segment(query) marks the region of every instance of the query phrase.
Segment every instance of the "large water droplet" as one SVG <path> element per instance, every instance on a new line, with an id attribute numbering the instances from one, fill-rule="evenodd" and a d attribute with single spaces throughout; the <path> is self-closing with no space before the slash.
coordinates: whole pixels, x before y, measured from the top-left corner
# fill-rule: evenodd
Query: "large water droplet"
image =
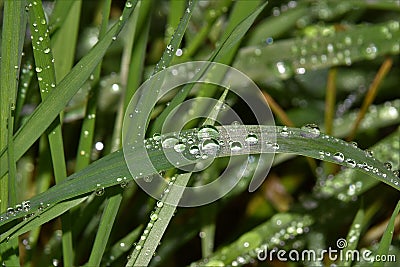
<path id="1" fill-rule="evenodd" d="M 320 135 L 320 131 L 319 127 L 315 124 L 308 124 L 304 126 L 301 129 L 303 132 L 300 133 L 301 136 L 308 138 L 315 138 L 319 136 Z"/>
<path id="2" fill-rule="evenodd" d="M 216 140 L 212 138 L 211 139 L 207 139 L 203 141 L 201 148 L 203 153 L 209 155 L 216 155 L 218 152 L 220 148 L 219 142 Z"/>
<path id="3" fill-rule="evenodd" d="M 253 133 L 249 133 L 245 139 L 246 143 L 248 143 L 250 145 L 254 145 L 258 143 L 258 139 L 257 135 Z"/>
<path id="4" fill-rule="evenodd" d="M 209 125 L 205 125 L 201 127 L 200 127 L 198 131 L 198 137 L 199 139 L 212 138 L 218 138 L 219 136 L 219 132 L 215 126 Z"/>
<path id="5" fill-rule="evenodd" d="M 235 141 L 230 144 L 230 148 L 232 152 L 239 152 L 242 148 L 243 147 L 241 143 L 237 141 Z"/>
<path id="6" fill-rule="evenodd" d="M 176 137 L 170 136 L 171 137 L 166 137 L 162 142 L 162 147 L 166 149 L 169 148 L 174 148 L 174 147 L 179 141 Z"/>
<path id="7" fill-rule="evenodd" d="M 180 142 L 178 142 L 178 143 L 174 145 L 174 150 L 179 153 L 183 152 L 186 148 L 186 145 L 184 143 Z"/>

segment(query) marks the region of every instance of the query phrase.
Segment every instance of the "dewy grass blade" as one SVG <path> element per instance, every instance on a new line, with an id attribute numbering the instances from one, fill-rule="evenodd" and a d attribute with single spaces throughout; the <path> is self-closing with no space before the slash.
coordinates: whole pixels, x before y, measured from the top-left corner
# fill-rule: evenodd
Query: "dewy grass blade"
<path id="1" fill-rule="evenodd" d="M 231 151 L 229 145 L 229 139 L 244 140 L 248 132 L 252 132 L 261 140 L 267 140 L 271 134 L 276 134 L 276 143 L 268 143 L 264 146 L 258 145 L 244 147 L 234 155 L 240 155 L 264 153 L 291 153 L 310 157 L 344 166 L 353 168 L 389 185 L 395 189 L 400 191 L 400 179 L 392 170 L 388 170 L 384 164 L 372 157 L 368 151 L 364 151 L 342 140 L 322 134 L 310 137 L 308 133 L 301 129 L 295 128 L 266 126 L 262 125 L 245 126 L 246 132 L 239 131 L 233 126 L 216 126 L 220 133 L 220 143 L 223 142 L 219 152 L 214 156 L 219 157 L 231 156 Z M 0 228 L 3 233 L 8 229 L 7 224 L 23 216 L 36 212 L 42 203 L 54 205 L 58 203 L 78 196 L 82 196 L 95 191 L 99 183 L 105 188 L 119 184 L 117 177 L 131 177 L 126 165 L 122 152 L 117 151 L 95 162 L 81 171 L 72 175 L 65 181 L 51 188 L 45 192 L 30 199 L 30 210 L 17 213 L 11 218 L 4 214 L 0 214 Z M 169 169 L 173 167 L 166 157 L 161 148 L 148 150 L 148 154 L 157 172 Z M 148 175 L 155 174 L 152 169 L 145 173 L 132 174 L 140 179 Z M 185 130 L 185 134 L 192 135 L 196 141 L 198 129 Z M 148 155 L 136 155 L 135 159 L 139 164 Z M 0 242 L 4 241 L 8 235 L 0 234 Z M 232 133 L 228 136 L 225 131 Z M 170 151 L 171 155 L 176 152 Z"/>
<path id="2" fill-rule="evenodd" d="M 14 129 L 13 124 L 18 86 L 19 74 L 21 63 L 22 50 L 23 46 L 26 28 L 26 18 L 24 10 L 25 5 L 25 1 L 6 1 L 4 7 L 1 37 L 0 84 L 0 151 L 4 149 L 8 146 L 9 150 L 5 155 L 13 156 L 15 149 L 12 137 Z M 5 212 L 7 208 L 15 205 L 16 199 L 16 180 L 15 159 L 9 159 L 8 161 L 0 162 L 0 169 L 5 171 L 9 169 L 9 175 L 0 174 L 0 212 Z M 18 248 L 18 240 L 14 240 L 6 244 L 0 244 L 0 259 L 3 265 L 15 266 L 19 265 Z"/>
<path id="3" fill-rule="evenodd" d="M 238 53 L 235 60 L 234 67 L 244 72 L 255 81 L 270 82 L 282 79 L 287 79 L 297 74 L 303 74 L 307 71 L 336 66 L 347 66 L 359 61 L 371 60 L 384 55 L 398 55 L 400 52 L 399 46 L 400 38 L 400 31 L 399 22 L 395 20 L 391 20 L 383 23 L 372 25 L 359 25 L 344 31 L 335 32 L 331 35 L 326 37 L 307 36 L 300 39 L 296 38 L 277 41 L 270 45 L 244 47 Z"/>
<path id="4" fill-rule="evenodd" d="M 397 217 L 400 211 L 400 201 L 399 201 L 396 206 L 391 217 L 383 236 L 379 244 L 379 247 L 377 253 L 382 258 L 383 258 L 389 254 L 389 250 L 393 236 L 394 232 L 395 224 L 396 217 Z M 373 266 L 375 267 L 379 267 L 384 266 L 384 261 L 376 261 Z"/>
<path id="5" fill-rule="evenodd" d="M 189 180 L 191 173 L 178 175 L 180 179 L 174 179 L 173 184 L 181 187 L 172 187 L 171 190 L 165 188 L 164 195 L 165 201 L 172 204 L 167 204 L 162 201 L 157 203 L 156 211 L 150 215 L 150 221 L 146 226 L 143 239 L 141 238 L 134 248 L 126 266 L 148 266 L 149 263 L 155 251 L 158 246 L 163 235 L 174 213 L 183 193 L 183 191 Z"/>
<path id="6" fill-rule="evenodd" d="M 28 9 L 29 21 L 31 28 L 31 36 L 37 76 L 39 85 L 40 93 L 43 100 L 46 99 L 50 91 L 56 87 L 56 72 L 54 66 L 54 62 L 47 23 L 41 2 L 30 0 L 28 2 Z M 55 179 L 56 183 L 59 183 L 65 179 L 67 175 L 66 164 L 64 153 L 64 147 L 61 128 L 61 119 L 59 116 L 52 124 L 50 131 L 47 134 L 49 140 L 51 156 L 53 165 Z M 72 246 L 72 233 L 69 213 L 65 213 L 61 218 L 63 231 L 62 240 L 63 260 L 65 266 L 73 266 L 74 252 Z"/>
<path id="7" fill-rule="evenodd" d="M 95 87 L 97 85 L 100 78 L 101 66 L 101 60 L 94 70 L 91 79 L 91 89 L 89 93 L 85 114 L 83 121 L 78 147 L 77 154 L 76 166 L 75 170 L 78 171 L 89 165 L 90 161 L 90 153 L 93 143 L 95 124 L 96 119 L 97 97 L 98 93 Z M 99 40 L 103 39 L 107 29 L 109 19 L 108 19 L 111 8 L 111 0 L 104 0 L 102 11 L 102 21 L 99 32 Z"/>
<path id="8" fill-rule="evenodd" d="M 345 257 L 343 258 L 341 260 L 338 264 L 338 266 L 351 266 L 352 262 L 355 259 L 347 258 L 346 257 L 349 256 L 349 252 L 356 249 L 358 244 L 361 233 L 362 232 L 365 225 L 364 224 L 365 213 L 363 208 L 361 207 L 358 211 L 349 230 L 345 243 L 346 245 L 341 252 Z"/>
<path id="9" fill-rule="evenodd" d="M 84 58 L 81 59 L 57 86 L 57 88 L 51 91 L 48 96 L 37 108 L 28 120 L 14 136 L 15 152 L 15 159 L 19 159 L 49 126 L 79 89 L 84 82 L 88 79 L 90 75 L 105 53 L 112 42 L 114 37 L 120 32 L 123 26 L 137 4 L 137 1 L 128 1 L 124 9 L 120 20 L 112 27 L 108 31 L 104 38 L 97 43 Z M 0 167 L 7 163 L 7 155 L 6 150 L 0 151 Z M 6 168 L 0 168 L 0 177 L 7 172 Z M 30 130 L 35 128 L 35 131 Z"/>

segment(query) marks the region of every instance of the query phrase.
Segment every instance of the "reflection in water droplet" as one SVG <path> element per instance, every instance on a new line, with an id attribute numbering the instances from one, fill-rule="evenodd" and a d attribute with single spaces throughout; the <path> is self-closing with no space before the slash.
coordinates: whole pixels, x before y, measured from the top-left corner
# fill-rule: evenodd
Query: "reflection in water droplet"
<path id="1" fill-rule="evenodd" d="M 388 170 L 391 170 L 392 168 L 392 164 L 389 162 L 385 162 L 384 165 Z"/>

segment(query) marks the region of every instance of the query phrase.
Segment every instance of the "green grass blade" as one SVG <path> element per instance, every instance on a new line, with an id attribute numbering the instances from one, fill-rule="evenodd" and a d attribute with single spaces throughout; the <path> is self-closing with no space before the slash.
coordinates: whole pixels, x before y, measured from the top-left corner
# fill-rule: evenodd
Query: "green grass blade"
<path id="1" fill-rule="evenodd" d="M 318 136 L 310 135 L 305 129 L 278 127 L 259 125 L 245 127 L 244 131 L 238 131 L 236 127 L 231 125 L 217 128 L 220 133 L 220 140 L 224 143 L 216 157 L 230 156 L 229 140 L 244 140 L 249 132 L 254 133 L 260 140 L 269 140 L 270 136 L 276 134 L 276 144 L 269 144 L 261 147 L 261 141 L 257 145 L 245 147 L 234 155 L 240 155 L 264 153 L 292 153 L 326 161 L 353 168 L 389 185 L 395 189 L 400 190 L 400 179 L 392 171 L 387 169 L 383 164 L 364 151 L 342 140 L 322 134 Z M 45 192 L 30 199 L 30 212 L 22 211 L 10 218 L 4 214 L 0 215 L 4 219 L 0 221 L 0 230 L 4 225 L 38 209 L 41 203 L 56 205 L 56 203 L 93 192 L 100 186 L 106 188 L 120 183 L 118 177 L 131 177 L 127 168 L 122 152 L 117 151 L 95 162 L 81 171 L 72 175 L 65 181 L 51 188 Z M 160 148 L 152 148 L 147 151 L 156 171 L 168 170 L 173 167 Z M 141 173 L 133 173 L 133 176 L 140 177 L 155 174 L 152 169 Z M 185 132 L 197 140 L 197 129 L 192 129 Z M 145 159 L 146 155 L 136 155 L 133 151 L 133 156 L 138 163 Z M 169 157 L 176 155 L 174 151 L 167 151 Z M 6 238 L 5 234 L 0 234 L 0 242 Z M 225 130 L 232 133 L 230 137 L 224 134 Z M 162 135 L 163 139 L 169 135 Z"/>
<path id="2" fill-rule="evenodd" d="M 300 39 L 296 38 L 277 41 L 268 46 L 254 46 L 242 48 L 238 54 L 235 62 L 233 66 L 244 72 L 256 81 L 271 82 L 278 79 L 286 79 L 296 74 L 302 74 L 307 71 L 325 68 L 339 65 L 344 66 L 366 60 L 372 60 L 380 56 L 387 55 L 396 55 L 400 53 L 399 43 L 400 41 L 400 30 L 398 21 L 393 20 L 371 26 L 369 25 L 360 25 L 350 28 L 345 31 L 332 32 L 327 36 L 307 36 Z"/>
<path id="3" fill-rule="evenodd" d="M 28 120 L 14 136 L 14 141 L 16 154 L 15 155 L 16 159 L 20 158 L 48 127 L 51 123 L 58 115 L 87 79 L 100 61 L 105 52 L 112 42 L 114 37 L 119 33 L 136 5 L 137 1 L 129 2 L 124 10 L 120 20 L 112 27 L 108 31 L 104 38 L 98 42 L 88 54 L 78 62 L 64 79 L 49 93 L 47 97 L 37 108 Z M 7 163 L 7 153 L 3 150 L 0 156 L 0 167 Z M 6 168 L 0 168 L 0 176 L 2 176 L 7 172 Z M 34 133 L 30 129 L 35 129 Z"/>
<path id="4" fill-rule="evenodd" d="M 14 122 L 16 99 L 18 88 L 18 83 L 22 52 L 26 27 L 26 18 L 24 10 L 25 6 L 25 1 L 6 1 L 4 5 L 1 41 L 0 83 L 0 151 L 9 145 L 10 149 L 7 153 L 8 156 L 14 156 L 15 149 L 12 137 L 14 129 Z M 9 169 L 9 175 L 0 174 L 0 212 L 6 211 L 8 207 L 14 206 L 17 200 L 16 189 L 16 176 L 15 159 L 10 159 L 0 164 L 0 169 L 5 170 Z M 18 248 L 18 240 L 14 240 L 9 243 L 0 245 L 0 260 L 3 264 L 12 266 L 19 265 Z"/>
<path id="5" fill-rule="evenodd" d="M 356 250 L 362 230 L 363 230 L 364 224 L 365 213 L 363 208 L 360 208 L 357 213 L 349 230 L 348 234 L 346 238 L 347 243 L 346 244 L 342 251 L 344 258 L 341 262 L 338 263 L 339 266 L 351 266 L 352 262 L 355 259 L 347 258 L 348 252 L 349 251 Z"/>
<path id="6" fill-rule="evenodd" d="M 266 257 L 265 261 L 270 261 L 268 254 L 264 254 L 265 250 L 270 251 L 275 247 L 280 247 L 282 243 L 289 241 L 289 235 L 296 236 L 303 234 L 313 224 L 313 220 L 310 216 L 291 213 L 281 213 L 276 215 L 266 222 L 247 232 L 238 238 L 238 239 L 226 246 L 221 248 L 208 258 L 191 264 L 190 266 L 224 266 L 228 265 L 235 266 L 243 265 L 250 262 L 251 259 L 257 259 L 258 254 L 261 258 Z"/>
<path id="7" fill-rule="evenodd" d="M 178 186 L 176 187 L 171 187 L 171 190 L 165 189 L 169 191 L 164 191 L 164 197 L 165 201 L 172 204 L 158 202 L 156 210 L 150 216 L 150 221 L 144 230 L 149 232 L 145 232 L 144 239 L 141 238 L 134 248 L 126 266 L 148 266 L 151 259 L 174 213 L 183 193 L 185 187 L 191 175 L 190 173 L 179 175 L 180 179 L 175 179 L 175 182 L 172 183 Z"/>
<path id="8" fill-rule="evenodd" d="M 394 232 L 395 224 L 396 217 L 398 216 L 400 209 L 400 201 L 399 201 L 396 206 L 390 219 L 385 232 L 382 237 L 381 241 L 380 241 L 378 250 L 377 251 L 377 255 L 380 255 L 381 257 L 389 254 L 389 247 L 390 247 Z M 384 262 L 382 261 L 376 261 L 373 266 L 375 267 L 384 266 Z"/>

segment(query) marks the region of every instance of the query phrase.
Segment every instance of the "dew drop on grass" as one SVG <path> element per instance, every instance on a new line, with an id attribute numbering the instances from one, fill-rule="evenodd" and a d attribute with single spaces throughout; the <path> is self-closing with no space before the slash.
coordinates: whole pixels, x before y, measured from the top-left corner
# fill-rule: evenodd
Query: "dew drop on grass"
<path id="1" fill-rule="evenodd" d="M 343 153 L 339 152 L 337 152 L 333 155 L 333 159 L 338 162 L 340 163 L 344 161 L 344 157 Z"/>
<path id="2" fill-rule="evenodd" d="M 175 137 L 169 136 L 171 137 L 166 137 L 166 138 L 162 143 L 162 147 L 166 149 L 167 148 L 172 148 L 180 141 Z"/>
<path id="3" fill-rule="evenodd" d="M 393 174 L 398 177 L 400 178 L 400 170 L 397 170 L 393 171 Z"/>
<path id="4" fill-rule="evenodd" d="M 280 134 L 282 137 L 286 137 L 289 136 L 289 132 L 286 126 L 285 126 L 281 129 Z"/>
<path id="5" fill-rule="evenodd" d="M 218 152 L 220 148 L 220 145 L 218 141 L 212 138 L 211 139 L 207 139 L 203 141 L 201 148 L 202 152 L 207 155 L 216 155 Z"/>
<path id="6" fill-rule="evenodd" d="M 178 143 L 174 145 L 174 150 L 179 153 L 183 152 L 186 148 L 186 145 L 184 143 L 180 142 L 178 142 Z"/>
<path id="7" fill-rule="evenodd" d="M 144 176 L 144 178 L 143 178 L 145 182 L 149 183 L 150 182 L 153 180 L 153 176 Z"/>
<path id="8" fill-rule="evenodd" d="M 37 73 L 43 72 L 42 71 L 43 69 L 39 67 L 36 67 L 35 69 Z"/>
<path id="9" fill-rule="evenodd" d="M 212 138 L 218 138 L 219 136 L 219 132 L 215 126 L 209 125 L 205 125 L 201 127 L 200 127 L 198 131 L 198 137 L 199 139 Z"/>
<path id="10" fill-rule="evenodd" d="M 150 216 L 150 220 L 152 221 L 156 221 L 158 219 L 158 215 L 156 213 L 152 213 Z"/>
<path id="11" fill-rule="evenodd" d="M 366 156 L 368 157 L 372 157 L 373 156 L 373 152 L 370 150 L 366 149 L 365 152 Z"/>
<path id="12" fill-rule="evenodd" d="M 385 162 L 384 165 L 386 168 L 386 169 L 391 170 L 392 168 L 392 164 L 389 162 Z"/>
<path id="13" fill-rule="evenodd" d="M 349 167 L 354 168 L 356 167 L 356 162 L 352 159 L 346 159 L 346 163 L 347 163 Z"/>
<path id="14" fill-rule="evenodd" d="M 105 191 L 104 187 L 103 187 L 99 184 L 96 185 L 95 194 L 97 196 L 101 196 L 103 195 Z"/>
<path id="15" fill-rule="evenodd" d="M 125 5 L 127 8 L 131 8 L 133 6 L 131 2 L 132 1 L 127 1 Z"/>
<path id="16" fill-rule="evenodd" d="M 254 145 L 258 143 L 258 139 L 257 135 L 253 133 L 249 133 L 245 139 L 245 142 L 250 145 Z"/>
<path id="17" fill-rule="evenodd" d="M 154 133 L 153 136 L 153 138 L 155 141 L 159 141 L 161 139 L 161 135 L 158 133 Z"/>
<path id="18" fill-rule="evenodd" d="M 160 201 L 158 201 L 156 205 L 156 206 L 160 208 L 163 207 L 164 203 Z"/>
<path id="19" fill-rule="evenodd" d="M 189 148 L 189 153 L 193 155 L 198 155 L 200 154 L 200 150 L 198 146 L 194 145 Z"/>
<path id="20" fill-rule="evenodd" d="M 315 124 L 307 124 L 301 128 L 302 132 L 301 131 L 300 135 L 307 138 L 315 138 L 319 136 L 320 136 L 320 131 L 319 127 Z"/>
<path id="21" fill-rule="evenodd" d="M 230 148 L 232 152 L 240 152 L 238 151 L 242 150 L 242 145 L 239 141 L 235 141 L 230 144 Z"/>

